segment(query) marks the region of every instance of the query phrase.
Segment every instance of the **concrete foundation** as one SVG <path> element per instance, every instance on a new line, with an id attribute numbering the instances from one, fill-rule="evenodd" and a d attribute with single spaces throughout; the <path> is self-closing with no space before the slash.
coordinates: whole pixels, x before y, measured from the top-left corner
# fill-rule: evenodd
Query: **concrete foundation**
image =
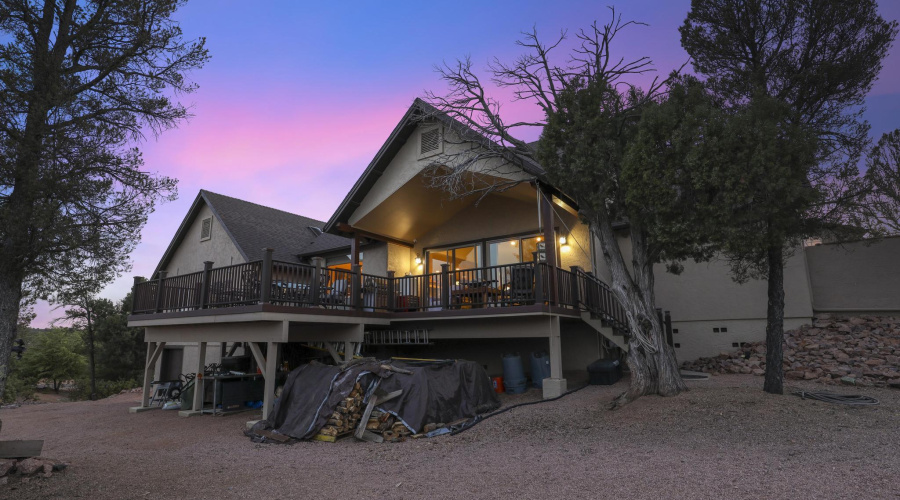
<path id="1" fill-rule="evenodd" d="M 130 407 L 128 411 L 130 412 L 128 413 L 139 413 L 151 410 L 158 409 L 159 409 L 159 407 L 139 406 L 137 407 Z"/>
<path id="2" fill-rule="evenodd" d="M 543 398 L 548 399 L 560 396 L 566 392 L 567 392 L 567 380 L 564 378 L 545 378 L 543 381 Z"/>
<path id="3" fill-rule="evenodd" d="M 187 410 L 183 410 L 178 412 L 178 416 L 181 417 L 186 417 L 199 416 L 203 413 L 201 411 Z"/>

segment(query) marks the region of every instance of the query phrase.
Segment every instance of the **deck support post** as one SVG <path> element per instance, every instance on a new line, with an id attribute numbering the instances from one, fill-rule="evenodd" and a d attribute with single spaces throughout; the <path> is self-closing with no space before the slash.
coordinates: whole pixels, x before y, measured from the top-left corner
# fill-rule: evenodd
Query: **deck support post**
<path id="1" fill-rule="evenodd" d="M 202 412 L 204 401 L 205 391 L 201 389 L 201 381 L 205 373 L 206 350 L 207 346 L 207 342 L 198 342 L 198 358 L 196 368 L 196 374 L 192 404 L 191 413 L 196 414 Z"/>
<path id="2" fill-rule="evenodd" d="M 147 342 L 148 347 L 144 372 L 144 377 L 142 395 L 142 403 L 140 408 L 149 408 L 150 394 L 152 382 L 155 372 L 156 363 L 160 356 L 165 346 L 165 342 Z"/>
<path id="3" fill-rule="evenodd" d="M 567 391 L 567 380 L 563 378 L 560 330 L 560 320 L 558 316 L 550 316 L 550 323 L 549 340 L 550 372 L 550 378 L 543 379 L 543 395 L 544 399 L 558 397 Z"/>
<path id="4" fill-rule="evenodd" d="M 250 341 L 249 345 L 252 353 L 264 377 L 264 391 L 262 419 L 267 420 L 272 411 L 274 402 L 275 383 L 279 343 L 273 342 L 268 342 L 266 355 L 264 357 L 258 344 Z"/>
<path id="5" fill-rule="evenodd" d="M 320 288 L 323 277 L 322 260 L 320 259 L 315 259 L 315 268 L 312 281 L 310 285 L 310 300 L 313 307 L 319 306 L 321 302 L 321 293 Z"/>

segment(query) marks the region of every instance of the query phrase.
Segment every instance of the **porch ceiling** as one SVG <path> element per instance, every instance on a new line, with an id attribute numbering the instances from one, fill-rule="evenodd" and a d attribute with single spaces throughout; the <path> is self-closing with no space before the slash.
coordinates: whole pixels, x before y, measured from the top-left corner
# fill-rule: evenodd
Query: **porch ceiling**
<path id="1" fill-rule="evenodd" d="M 424 177 L 420 174 L 410 180 L 376 207 L 353 224 L 354 228 L 403 241 L 411 242 L 434 229 L 447 223 L 462 210 L 475 204 L 479 198 L 477 194 L 458 199 L 450 199 L 449 195 L 437 189 L 428 188 Z M 503 192 L 493 193 L 488 196 L 536 203 L 535 189 L 527 183 L 523 183 Z"/>

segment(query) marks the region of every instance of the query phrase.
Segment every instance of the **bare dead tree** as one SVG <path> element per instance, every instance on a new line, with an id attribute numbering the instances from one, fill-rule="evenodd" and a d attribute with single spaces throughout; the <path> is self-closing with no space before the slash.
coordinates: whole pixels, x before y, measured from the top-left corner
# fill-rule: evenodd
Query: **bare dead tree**
<path id="1" fill-rule="evenodd" d="M 587 29 L 578 31 L 571 41 L 565 31 L 544 44 L 535 29 L 523 33 L 523 39 L 516 43 L 526 51 L 510 64 L 495 58 L 485 70 L 492 85 L 512 90 L 513 100 L 534 103 L 543 112 L 542 120 L 506 122 L 501 115 L 501 102 L 490 95 L 468 57 L 435 68 L 448 87 L 445 93 L 426 92 L 426 100 L 434 108 L 424 114 L 423 120 L 441 119 L 446 128 L 444 153 L 434 157 L 425 170 L 430 187 L 442 189 L 452 197 L 476 195 L 480 197 L 543 177 L 578 202 L 580 215 L 600 241 L 603 258 L 611 272 L 613 293 L 628 313 L 630 331 L 628 361 L 632 375 L 630 389 L 616 400 L 614 408 L 645 394 L 675 395 L 687 389 L 679 374 L 673 350 L 666 344 L 663 328 L 655 309 L 653 266 L 662 254 L 653 247 L 653 233 L 648 227 L 631 222 L 627 231 L 632 245 L 631 256 L 620 247 L 615 224 L 629 221 L 621 177 L 623 151 L 644 106 L 662 96 L 666 82 L 654 77 L 645 90 L 628 80 L 654 70 L 648 57 L 629 60 L 614 57 L 611 47 L 621 30 L 644 23 L 626 21 L 611 8 L 611 20 L 605 24 L 594 23 Z M 574 100 L 598 89 L 590 114 L 601 121 L 610 149 L 596 148 L 586 157 L 574 159 L 562 151 L 581 139 L 574 127 L 554 127 L 554 138 L 547 137 L 548 125 L 571 111 Z M 521 139 L 522 131 L 537 127 L 544 131 L 539 146 Z"/>

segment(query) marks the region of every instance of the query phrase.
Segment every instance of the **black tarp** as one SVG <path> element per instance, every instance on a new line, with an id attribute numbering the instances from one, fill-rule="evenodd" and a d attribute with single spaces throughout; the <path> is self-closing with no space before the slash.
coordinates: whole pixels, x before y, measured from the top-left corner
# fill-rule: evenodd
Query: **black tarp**
<path id="1" fill-rule="evenodd" d="M 309 439 L 319 432 L 340 402 L 350 394 L 356 382 L 360 382 L 366 393 L 366 403 L 377 385 L 386 392 L 402 389 L 402 396 L 378 406 L 381 410 L 395 414 L 415 433 L 421 432 L 427 423 L 447 423 L 476 416 L 498 408 L 500 404 L 489 379 L 481 366 L 474 362 L 458 360 L 430 363 L 405 363 L 398 361 L 376 361 L 372 359 L 362 359 L 345 366 L 331 366 L 314 362 L 297 368 L 289 374 L 280 398 L 276 402 L 269 420 L 257 423 L 254 429 L 269 429 L 299 439 Z M 393 372 L 381 366 L 389 364 L 410 371 L 411 375 Z"/>

